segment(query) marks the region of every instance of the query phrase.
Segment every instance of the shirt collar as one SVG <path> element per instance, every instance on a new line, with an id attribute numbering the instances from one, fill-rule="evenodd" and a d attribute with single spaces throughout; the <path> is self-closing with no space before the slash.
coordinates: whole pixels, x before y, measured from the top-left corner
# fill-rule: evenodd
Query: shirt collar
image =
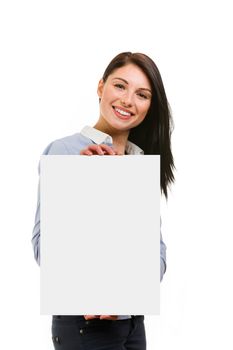
<path id="1" fill-rule="evenodd" d="M 92 140 L 94 143 L 99 144 L 104 143 L 108 143 L 112 144 L 113 143 L 112 138 L 111 136 L 101 131 L 89 126 L 85 126 L 81 131 L 80 133 L 84 136 Z M 127 140 L 126 147 L 126 153 L 129 154 L 139 155 L 140 154 L 144 154 L 144 151 L 139 147 L 133 143 L 131 141 Z"/>

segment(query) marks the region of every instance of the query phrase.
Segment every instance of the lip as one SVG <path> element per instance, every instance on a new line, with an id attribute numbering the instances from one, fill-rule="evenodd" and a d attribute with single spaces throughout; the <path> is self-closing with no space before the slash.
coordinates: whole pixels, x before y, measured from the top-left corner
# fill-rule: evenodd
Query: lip
<path id="1" fill-rule="evenodd" d="M 126 109 L 119 106 L 112 106 L 113 109 L 116 116 L 121 119 L 124 120 L 129 120 L 134 114 L 130 111 Z M 116 108 L 126 112 L 131 114 L 130 115 L 130 116 L 123 115 L 116 111 Z"/>

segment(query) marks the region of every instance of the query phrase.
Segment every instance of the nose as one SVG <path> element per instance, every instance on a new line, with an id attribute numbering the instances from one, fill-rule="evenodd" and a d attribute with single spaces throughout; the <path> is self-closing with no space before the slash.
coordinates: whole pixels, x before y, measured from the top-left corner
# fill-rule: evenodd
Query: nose
<path id="1" fill-rule="evenodd" d="M 121 100 L 121 104 L 126 107 L 132 107 L 133 103 L 133 97 L 131 93 L 129 92 L 127 92 L 123 95 L 125 96 L 122 96 Z"/>

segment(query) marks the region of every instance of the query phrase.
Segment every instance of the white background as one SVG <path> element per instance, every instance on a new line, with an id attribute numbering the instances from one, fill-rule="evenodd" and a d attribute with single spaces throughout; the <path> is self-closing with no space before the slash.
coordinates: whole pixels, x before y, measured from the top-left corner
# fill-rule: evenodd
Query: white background
<path id="1" fill-rule="evenodd" d="M 161 285 L 161 315 L 145 318 L 148 349 L 199 349 L 214 348 L 233 349 L 232 334 L 233 289 L 232 282 L 232 227 L 231 223 L 232 207 L 232 106 L 232 22 L 231 1 L 148 1 L 76 1 L 13 1 L 7 0 L 0 3 L 0 66 L 1 126 L 0 130 L 1 150 L 1 251 L 0 255 L 1 283 L 1 348 L 8 349 L 19 348 L 39 350 L 52 350 L 50 330 L 51 318 L 39 315 L 39 269 L 34 261 L 30 242 L 36 205 L 37 185 L 37 167 L 40 155 L 49 142 L 57 138 L 77 132 L 85 125 L 95 125 L 98 115 L 97 83 L 110 60 L 121 51 L 142 51 L 152 57 L 158 65 L 172 109 L 175 125 L 172 142 L 176 166 L 176 184 L 172 188 L 168 202 L 162 205 L 163 237 L 167 245 L 167 272 Z"/>

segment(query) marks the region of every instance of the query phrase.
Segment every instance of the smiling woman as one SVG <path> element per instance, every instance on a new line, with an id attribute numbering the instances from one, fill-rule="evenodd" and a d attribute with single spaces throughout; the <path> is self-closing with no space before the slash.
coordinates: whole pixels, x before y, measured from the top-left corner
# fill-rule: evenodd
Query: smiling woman
<path id="1" fill-rule="evenodd" d="M 118 55 L 110 62 L 98 84 L 97 92 L 99 97 L 99 117 L 94 127 L 86 126 L 80 132 L 55 141 L 49 144 L 43 153 L 45 155 L 69 155 L 73 154 L 80 155 L 131 155 L 156 154 L 160 155 L 161 171 L 161 192 L 167 197 L 168 186 L 174 181 L 173 171 L 174 165 L 170 140 L 172 128 L 172 120 L 162 80 L 158 69 L 152 59 L 141 53 L 124 52 Z M 55 349 L 66 350 L 84 349 L 89 350 L 99 349 L 126 350 L 146 350 L 146 340 L 144 324 L 144 316 L 124 315 L 78 315 L 76 316 L 53 316 L 52 325 L 52 338 Z M 38 200 L 32 242 L 36 261 L 40 264 L 40 199 L 38 195 Z M 161 235 L 160 244 L 160 279 L 161 281 L 166 269 L 166 248 Z"/>
<path id="2" fill-rule="evenodd" d="M 106 81 L 101 79 L 98 86 L 98 94 L 100 98 L 100 117 L 99 121 L 96 125 L 97 129 L 100 124 L 102 125 L 106 123 L 114 127 L 123 131 L 128 131 L 132 128 L 140 124 L 144 119 L 150 106 L 152 93 L 150 83 L 148 79 L 141 69 L 136 65 L 130 63 L 115 70 L 111 73 Z"/>

